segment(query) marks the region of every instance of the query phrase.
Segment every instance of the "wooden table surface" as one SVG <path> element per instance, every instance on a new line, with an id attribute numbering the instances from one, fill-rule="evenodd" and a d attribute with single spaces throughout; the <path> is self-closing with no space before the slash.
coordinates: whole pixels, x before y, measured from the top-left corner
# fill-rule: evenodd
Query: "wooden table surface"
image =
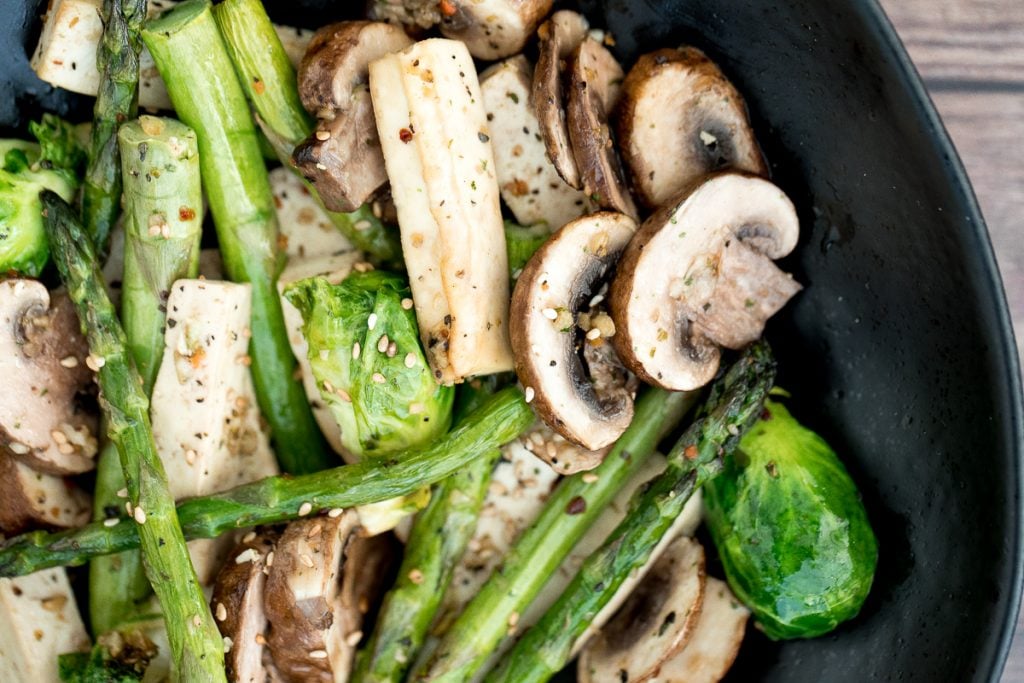
<path id="1" fill-rule="evenodd" d="M 924 80 L 965 165 L 987 222 L 1005 287 L 1016 332 L 1018 348 L 1024 357 L 1024 0 L 881 0 Z M 1006 683 L 1024 683 L 1024 619 L 1018 617 L 1017 631 L 1002 680 Z"/>

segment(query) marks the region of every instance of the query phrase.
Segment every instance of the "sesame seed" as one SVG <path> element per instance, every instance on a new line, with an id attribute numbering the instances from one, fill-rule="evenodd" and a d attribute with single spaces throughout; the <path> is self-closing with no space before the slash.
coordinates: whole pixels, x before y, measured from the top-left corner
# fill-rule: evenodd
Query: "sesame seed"
<path id="1" fill-rule="evenodd" d="M 367 321 L 368 329 L 372 330 L 375 328 L 378 319 L 377 314 L 371 313 L 368 317 Z"/>
<path id="2" fill-rule="evenodd" d="M 411 368 L 415 366 L 416 362 L 416 356 L 412 351 L 406 354 L 404 359 L 404 363 L 407 368 Z"/>
<path id="3" fill-rule="evenodd" d="M 555 320 L 558 316 L 557 311 L 553 308 L 548 308 L 541 309 L 542 315 L 546 318 L 550 320 Z"/>
<path id="4" fill-rule="evenodd" d="M 227 653 L 232 649 L 233 644 L 233 640 L 229 637 L 226 636 L 223 638 L 224 652 Z"/>
<path id="5" fill-rule="evenodd" d="M 379 338 L 377 345 L 377 350 L 380 354 L 386 352 L 389 344 L 389 337 L 385 334 Z"/>
<path id="6" fill-rule="evenodd" d="M 255 540 L 256 536 L 256 531 L 249 531 L 242 539 L 242 543 L 250 543 Z"/>
<path id="7" fill-rule="evenodd" d="M 110 528 L 115 526 L 120 522 L 119 518 L 110 518 L 103 521 L 104 527 Z"/>
<path id="8" fill-rule="evenodd" d="M 391 341 L 388 346 L 387 353 L 388 358 L 392 358 L 396 355 L 397 351 L 397 342 Z"/>
<path id="9" fill-rule="evenodd" d="M 307 538 L 312 538 L 316 536 L 321 532 L 323 528 L 322 524 L 316 523 L 307 533 Z"/>
<path id="10" fill-rule="evenodd" d="M 401 301 L 401 305 L 404 310 L 408 310 L 412 309 L 414 303 L 411 298 L 403 298 Z"/>
<path id="11" fill-rule="evenodd" d="M 343 512 L 343 508 L 332 508 L 328 513 L 328 517 L 333 519 L 339 517 Z"/>
<path id="12" fill-rule="evenodd" d="M 156 224 L 149 226 L 148 231 L 149 236 L 156 236 L 161 234 L 161 225 Z"/>
<path id="13" fill-rule="evenodd" d="M 254 639 L 257 644 L 264 647 L 267 643 L 265 636 L 261 633 L 257 633 Z"/>
<path id="14" fill-rule="evenodd" d="M 86 358 L 86 364 L 88 368 L 94 371 L 97 371 L 105 365 L 105 360 L 103 357 L 99 357 L 89 354 Z"/>
<path id="15" fill-rule="evenodd" d="M 121 488 L 116 492 L 116 496 L 119 498 L 127 498 L 128 496 L 128 492 L 127 488 Z"/>
<path id="16" fill-rule="evenodd" d="M 136 522 L 141 525 L 146 523 L 146 514 L 141 506 L 135 508 L 133 515 Z"/>
<path id="17" fill-rule="evenodd" d="M 343 401 L 347 403 L 351 403 L 352 399 L 349 393 L 343 389 L 338 388 L 335 392 Z"/>
<path id="18" fill-rule="evenodd" d="M 597 482 L 599 479 L 598 475 L 597 475 L 592 472 L 588 472 L 583 474 L 581 478 L 583 482 L 589 484 Z"/>
<path id="19" fill-rule="evenodd" d="M 359 273 L 364 273 L 369 272 L 375 270 L 374 266 L 368 262 L 362 261 L 354 264 L 353 267 L 354 270 Z"/>
<path id="20" fill-rule="evenodd" d="M 730 424 L 727 426 L 727 430 L 731 436 L 736 436 L 739 434 L 739 428 L 734 424 Z"/>
<path id="21" fill-rule="evenodd" d="M 346 638 L 346 643 L 351 647 L 355 647 L 361 640 L 363 635 L 362 631 L 358 630 L 349 634 Z"/>
<path id="22" fill-rule="evenodd" d="M 133 509 L 134 509 L 132 504 L 131 501 L 126 501 L 125 505 L 125 509 L 128 516 L 133 516 Z"/>
<path id="23" fill-rule="evenodd" d="M 317 162 L 316 165 L 315 165 L 317 169 L 322 171 L 327 170 L 327 168 L 324 164 Z"/>
<path id="24" fill-rule="evenodd" d="M 357 231 L 363 231 L 372 227 L 372 223 L 368 220 L 364 219 L 354 223 L 353 226 Z"/>
<path id="25" fill-rule="evenodd" d="M 58 450 L 61 454 L 68 455 L 74 452 L 75 448 L 69 443 L 63 443 L 58 446 Z"/>
<path id="26" fill-rule="evenodd" d="M 18 455 L 25 455 L 30 451 L 29 447 L 22 443 L 18 442 L 11 442 L 9 445 L 9 449 L 13 452 Z"/>
<path id="27" fill-rule="evenodd" d="M 315 134 L 317 140 L 325 141 L 331 138 L 331 134 L 330 131 L 324 130 L 317 130 Z"/>
<path id="28" fill-rule="evenodd" d="M 383 374 L 379 373 L 373 373 L 372 378 L 371 376 L 373 382 L 380 384 L 385 383 L 386 379 Z"/>
<path id="29" fill-rule="evenodd" d="M 193 449 L 187 449 L 185 452 L 185 457 L 187 465 L 193 465 L 197 458 L 197 452 Z"/>
<path id="30" fill-rule="evenodd" d="M 65 368 L 74 368 L 78 366 L 78 359 L 74 356 L 68 356 L 60 360 L 61 366 Z"/>
<path id="31" fill-rule="evenodd" d="M 587 332 L 585 336 L 589 340 L 595 340 L 601 337 L 601 331 L 596 326 Z"/>
<path id="32" fill-rule="evenodd" d="M 415 415 L 420 414 L 424 412 L 424 405 L 415 401 L 414 403 L 410 404 L 408 410 L 410 414 Z"/>
<path id="33" fill-rule="evenodd" d="M 525 387 L 525 403 L 531 403 L 535 396 L 535 390 L 531 387 Z"/>
<path id="34" fill-rule="evenodd" d="M 199 627 L 202 623 L 202 619 L 200 615 L 199 614 L 195 614 L 192 618 L 192 622 L 195 627 Z"/>
<path id="35" fill-rule="evenodd" d="M 298 510 L 298 516 L 302 517 L 310 514 L 312 510 L 312 504 L 308 501 L 301 504 Z"/>
<path id="36" fill-rule="evenodd" d="M 310 555 L 304 553 L 300 555 L 300 560 L 302 564 L 309 568 L 314 568 L 314 563 Z"/>
<path id="37" fill-rule="evenodd" d="M 419 585 L 423 583 L 424 577 L 423 572 L 417 568 L 412 570 L 408 573 L 408 577 L 410 581 L 414 584 Z"/>
<path id="38" fill-rule="evenodd" d="M 217 602 L 216 607 L 215 614 L 217 621 L 225 621 L 227 617 L 227 610 L 225 606 L 222 602 Z"/>
<path id="39" fill-rule="evenodd" d="M 265 564 L 267 568 L 273 566 L 274 559 L 275 555 L 275 551 L 270 551 L 265 560 Z"/>
<path id="40" fill-rule="evenodd" d="M 325 650 L 319 649 L 321 650 L 313 650 L 309 652 L 309 657 L 315 659 L 327 659 L 328 654 Z"/>
<path id="41" fill-rule="evenodd" d="M 260 555 L 257 551 L 251 548 L 248 548 L 240 553 L 235 559 L 235 564 L 238 565 L 248 562 L 252 562 L 258 559 Z"/>
<path id="42" fill-rule="evenodd" d="M 589 305 L 591 308 L 601 303 L 606 298 L 601 294 L 597 294 L 590 300 Z"/>
<path id="43" fill-rule="evenodd" d="M 63 432 L 59 430 L 52 430 L 51 433 L 51 437 L 54 442 L 60 445 L 68 443 L 67 435 Z"/>

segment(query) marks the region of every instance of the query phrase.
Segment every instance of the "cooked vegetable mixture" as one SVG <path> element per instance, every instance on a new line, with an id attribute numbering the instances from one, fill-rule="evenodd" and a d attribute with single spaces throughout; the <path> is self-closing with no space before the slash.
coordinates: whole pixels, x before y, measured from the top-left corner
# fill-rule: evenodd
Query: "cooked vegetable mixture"
<path id="1" fill-rule="evenodd" d="M 801 229 L 794 204 L 772 181 L 741 95 L 710 57 L 693 47 L 662 48 L 622 64 L 612 35 L 549 0 L 374 0 L 365 17 L 302 30 L 273 24 L 259 0 L 55 0 L 49 7 L 32 64 L 41 80 L 95 98 L 93 121 L 75 124 L 48 113 L 28 127 L 32 139 L 0 139 L 0 339 L 8 359 L 0 434 L 0 680 L 240 682 L 542 681 L 574 674 L 580 683 L 718 682 L 741 654 L 743 638 L 812 638 L 856 617 L 870 590 L 879 554 L 867 513 L 838 453 L 790 413 L 763 331 L 802 286 L 776 263 L 797 248 Z"/>

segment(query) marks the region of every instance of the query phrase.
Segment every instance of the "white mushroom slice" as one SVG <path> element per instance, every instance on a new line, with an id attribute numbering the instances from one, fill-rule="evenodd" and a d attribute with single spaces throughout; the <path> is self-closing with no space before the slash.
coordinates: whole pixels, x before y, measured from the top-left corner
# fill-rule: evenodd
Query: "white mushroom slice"
<path id="1" fill-rule="evenodd" d="M 613 139 L 608 119 L 619 98 L 623 73 L 621 66 L 604 46 L 588 36 L 574 52 L 568 89 L 567 112 L 569 136 L 584 192 L 595 203 L 603 208 L 615 210 L 636 218 L 638 212 L 629 190 Z"/>
<path id="2" fill-rule="evenodd" d="M 264 609 L 265 581 L 267 573 L 267 558 L 275 547 L 277 533 L 264 531 L 248 542 L 244 541 L 235 546 L 217 575 L 211 601 L 211 610 L 222 636 L 231 640 L 232 646 L 225 656 L 226 672 L 230 681 L 241 683 L 264 683 L 269 675 L 264 662 L 264 651 L 268 622 Z M 244 555 L 246 559 L 240 563 L 234 560 Z"/>
<path id="3" fill-rule="evenodd" d="M 370 65 L 370 87 L 373 100 L 384 104 L 374 109 L 393 196 L 398 212 L 404 254 L 421 334 L 435 378 L 448 385 L 471 376 L 510 370 L 513 364 L 508 335 L 508 272 L 504 230 L 489 131 L 475 67 L 465 45 L 457 41 L 434 39 L 420 42 L 399 53 L 382 58 Z"/>
<path id="4" fill-rule="evenodd" d="M 451 0 L 452 12 L 442 12 L 441 31 L 445 37 L 461 41 L 466 44 L 469 51 L 475 58 L 486 61 L 504 58 L 521 51 L 528 39 L 551 8 L 553 0 Z"/>
<path id="5" fill-rule="evenodd" d="M 22 577 L 0 579 L 0 680 L 14 682 L 55 683 L 61 679 L 58 673 L 57 654 L 88 651 L 90 642 L 77 607 L 75 598 L 64 568 L 56 568 L 41 571 Z"/>
<path id="6" fill-rule="evenodd" d="M 22 532 L 33 526 L 68 528 L 85 525 L 91 518 L 91 496 L 70 480 L 38 472 L 5 454 L 0 454 L 0 498 L 3 502 L 0 506 L 0 532 L 11 535 Z"/>
<path id="7" fill-rule="evenodd" d="M 179 280 L 174 283 L 168 298 L 164 353 L 153 391 L 151 415 L 155 440 L 167 473 L 171 491 L 176 499 L 212 493 L 277 473 L 277 464 L 262 427 L 248 366 L 249 323 L 251 311 L 251 289 L 248 285 L 202 280 Z"/>
<path id="8" fill-rule="evenodd" d="M 799 224 L 793 204 L 779 188 L 764 179 L 736 172 L 711 175 L 651 216 L 643 225 L 622 256 L 611 290 L 611 308 L 617 331 L 613 342 L 622 362 L 645 381 L 672 390 L 692 390 L 709 382 L 717 370 L 720 356 L 716 343 L 738 347 L 759 337 L 767 320 L 801 287 L 770 262 L 791 252 L 798 240 Z"/>
<path id="9" fill-rule="evenodd" d="M 531 102 L 540 125 L 540 130 L 549 158 L 559 174 L 569 186 L 578 189 L 583 187 L 570 143 L 565 104 L 565 94 L 568 83 L 566 62 L 586 37 L 589 26 L 584 16 L 572 11 L 562 10 L 553 14 L 537 31 L 539 41 L 538 60 L 534 73 L 531 92 Z"/>
<path id="10" fill-rule="evenodd" d="M 284 167 L 279 167 L 268 173 L 284 250 L 292 265 L 296 260 L 315 259 L 356 251 L 350 241 L 334 226 L 329 217 L 296 174 Z"/>
<path id="11" fill-rule="evenodd" d="M 480 75 L 480 83 L 489 122 L 497 176 L 502 198 L 520 224 L 529 225 L 544 221 L 554 230 L 586 212 L 587 204 L 584 194 L 565 183 L 547 157 L 546 149 L 539 133 L 539 123 L 529 103 L 532 69 L 526 58 L 520 55 L 495 65 Z"/>
<path id="12" fill-rule="evenodd" d="M 442 4 L 436 0 L 374 0 L 369 7 L 369 13 L 372 18 L 411 27 L 415 33 L 417 29 L 429 29 L 439 24 L 442 18 L 441 9 Z M 455 7 L 451 7 L 449 11 L 453 11 Z"/>
<path id="13" fill-rule="evenodd" d="M 705 587 L 703 605 L 697 624 L 683 650 L 663 663 L 657 676 L 651 679 L 649 683 L 717 683 L 725 676 L 737 656 L 745 633 L 749 612 L 732 593 L 725 582 L 708 576 Z"/>
<path id="14" fill-rule="evenodd" d="M 55 0 L 48 6 L 41 35 L 31 61 L 31 66 L 40 79 L 53 85 L 79 94 L 96 96 L 100 78 L 96 65 L 96 51 L 102 32 L 101 14 L 102 0 Z M 147 49 L 143 48 L 140 60 L 139 106 L 144 109 L 158 110 L 172 108 L 165 86 Z M 292 27 L 274 26 L 293 65 L 297 65 L 312 34 Z M 178 3 L 168 0 L 151 0 L 148 4 L 148 17 L 154 17 Z"/>
<path id="15" fill-rule="evenodd" d="M 696 48 L 684 47 L 676 49 L 662 49 L 641 56 L 629 72 L 623 84 L 623 97 L 617 122 L 620 150 L 639 198 L 648 207 L 657 208 L 704 175 L 714 171 L 732 168 L 767 177 L 768 170 L 751 127 L 743 98 L 714 63 Z"/>
<path id="16" fill-rule="evenodd" d="M 537 414 L 552 428 L 571 441 L 589 450 L 598 450 L 614 442 L 631 422 L 633 411 L 632 398 L 628 391 L 613 386 L 600 394 L 588 378 L 577 347 L 581 341 L 576 318 L 591 299 L 602 280 L 614 265 L 636 229 L 635 221 L 623 214 L 599 212 L 570 222 L 554 234 L 533 256 L 518 279 L 512 299 L 511 326 L 516 372 Z"/>
<path id="17" fill-rule="evenodd" d="M 612 618 L 582 650 L 578 671 L 578 680 L 582 683 L 620 683 L 624 681 L 642 683 L 656 675 L 661 665 L 685 646 L 695 627 L 701 612 L 705 589 L 705 554 L 702 545 L 691 538 L 681 537 L 673 541 Z"/>
<path id="18" fill-rule="evenodd" d="M 5 383 L 4 400 L 0 402 L 0 446 L 3 452 L 20 460 L 40 471 L 52 474 L 77 474 L 94 468 L 97 449 L 95 416 L 87 414 L 78 404 L 76 395 L 90 387 L 93 373 L 87 365 L 88 348 L 82 336 L 74 308 L 67 296 L 61 292 L 52 298 L 44 285 L 34 280 L 14 278 L 0 282 L 0 365 Z"/>

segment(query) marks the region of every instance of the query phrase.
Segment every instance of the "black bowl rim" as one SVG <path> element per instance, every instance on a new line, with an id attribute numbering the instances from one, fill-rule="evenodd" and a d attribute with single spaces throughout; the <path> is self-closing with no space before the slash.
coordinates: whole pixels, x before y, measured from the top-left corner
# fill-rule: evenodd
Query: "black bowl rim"
<path id="1" fill-rule="evenodd" d="M 933 127 L 932 141 L 944 156 L 944 171 L 958 194 L 953 198 L 970 224 L 963 227 L 984 267 L 984 281 L 997 313 L 997 328 L 995 338 L 999 348 L 993 349 L 993 355 L 1002 361 L 1007 378 L 1006 394 L 1002 403 L 1009 421 L 1008 463 L 1015 483 L 1015 499 L 1012 504 L 1011 558 L 1013 583 L 1001 621 L 995 658 L 979 671 L 982 679 L 997 683 L 1004 668 L 1013 638 L 1021 600 L 1024 571 L 1024 480 L 1021 473 L 1024 456 L 1024 392 L 1019 358 L 1004 288 L 987 228 L 976 197 L 961 159 L 911 58 L 878 0 L 863 0 L 859 5 L 866 19 L 880 35 L 904 87 L 913 93 L 918 115 Z"/>

